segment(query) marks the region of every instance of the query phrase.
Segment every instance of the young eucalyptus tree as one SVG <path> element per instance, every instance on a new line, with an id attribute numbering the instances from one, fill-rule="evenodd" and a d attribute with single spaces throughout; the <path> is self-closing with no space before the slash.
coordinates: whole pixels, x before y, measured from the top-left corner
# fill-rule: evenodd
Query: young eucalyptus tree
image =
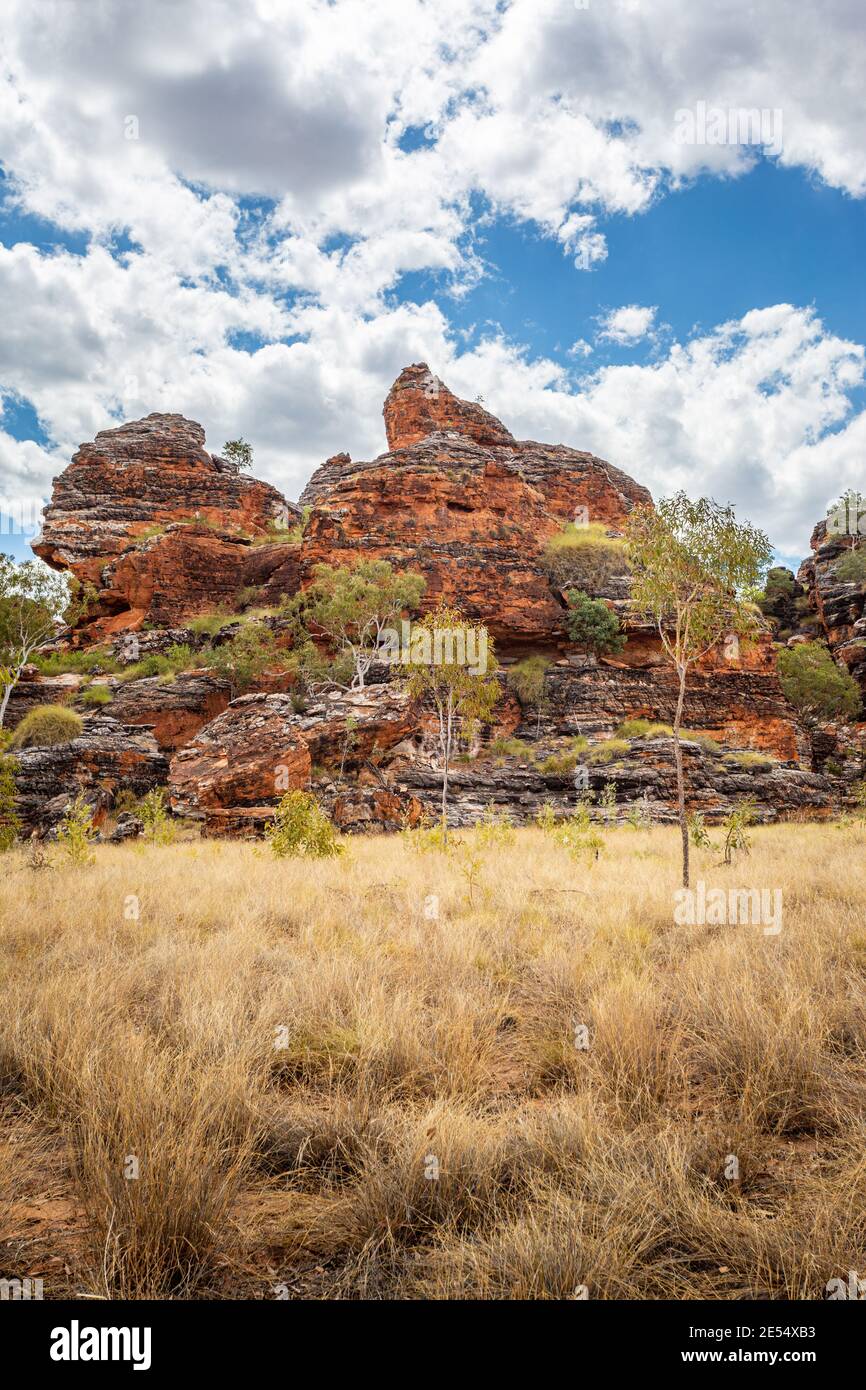
<path id="1" fill-rule="evenodd" d="M 54 636 L 69 602 L 70 594 L 66 581 L 38 560 L 29 560 L 18 564 L 4 553 L 0 558 L 0 728 L 4 722 L 9 699 L 22 674 L 23 669 L 37 648 Z"/>
<path id="2" fill-rule="evenodd" d="M 468 623 L 457 609 L 441 604 L 412 627 L 408 656 L 403 666 L 407 690 L 413 698 L 429 703 L 435 711 L 442 773 L 441 809 L 443 838 L 447 844 L 447 810 L 450 764 L 461 733 L 468 734 L 480 723 L 490 722 L 501 691 L 495 672 L 493 645 L 485 630 Z"/>
<path id="3" fill-rule="evenodd" d="M 678 677 L 678 694 L 673 726 L 679 820 L 682 840 L 683 886 L 689 887 L 689 841 L 680 732 L 689 670 L 728 638 L 749 638 L 759 629 L 760 619 L 751 596 L 772 559 L 772 547 L 766 535 L 748 523 L 738 524 L 731 506 L 721 506 L 707 497 L 693 502 L 681 491 L 657 505 L 637 507 L 625 523 L 631 571 L 631 601 L 634 615 L 657 626 L 662 646 Z"/>

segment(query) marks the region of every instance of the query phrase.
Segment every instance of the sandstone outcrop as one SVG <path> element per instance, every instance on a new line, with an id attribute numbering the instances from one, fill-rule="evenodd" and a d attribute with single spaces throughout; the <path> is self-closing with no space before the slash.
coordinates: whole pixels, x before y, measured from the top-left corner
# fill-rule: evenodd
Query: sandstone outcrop
<path id="1" fill-rule="evenodd" d="M 61 819 L 69 802 L 81 792 L 87 797 L 95 812 L 95 822 L 99 824 L 122 789 L 139 797 L 166 781 L 168 765 L 150 732 L 124 726 L 115 719 L 101 713 L 87 718 L 82 734 L 72 741 L 57 745 L 24 749 L 15 754 L 16 809 L 26 833 L 44 834 Z"/>
<path id="2" fill-rule="evenodd" d="M 805 635 L 824 639 L 838 664 L 843 664 L 857 681 L 866 696 L 866 581 L 845 582 L 836 575 L 837 564 L 852 548 L 855 539 L 850 535 L 828 532 L 826 520 L 815 526 L 811 539 L 812 556 L 803 562 L 796 578 L 806 592 L 811 610 L 816 620 L 815 627 L 805 627 Z"/>
<path id="3" fill-rule="evenodd" d="M 151 730 L 161 751 L 173 751 L 187 744 L 202 727 L 223 712 L 231 701 L 230 683 L 205 671 L 194 671 L 179 674 L 168 684 L 162 677 L 146 678 L 115 684 L 111 708 L 112 715 L 126 725 L 143 725 Z"/>
<path id="4" fill-rule="evenodd" d="M 238 823 L 260 828 L 285 791 L 309 788 L 314 768 L 323 763 L 355 774 L 364 766 L 376 782 L 375 763 L 415 732 L 418 720 L 405 693 L 385 687 L 374 687 L 367 690 L 321 697 L 298 709 L 298 700 L 286 694 L 251 694 L 235 700 L 224 713 L 202 729 L 171 761 L 169 783 L 171 804 L 176 813 L 204 820 L 208 829 L 237 833 Z M 346 728 L 350 718 L 355 728 Z"/>
<path id="5" fill-rule="evenodd" d="M 601 570 L 575 585 L 612 606 L 626 625 L 629 640 L 620 655 L 596 661 L 569 642 L 565 621 L 570 555 L 552 565 L 544 551 L 567 523 L 601 523 L 600 535 L 616 536 L 634 506 L 652 504 L 648 491 L 620 470 L 584 450 L 518 439 L 479 402 L 460 400 L 421 363 L 403 370 L 384 403 L 387 452 L 368 462 L 338 453 L 315 471 L 300 500 L 305 518 L 273 489 L 205 451 L 202 428 L 180 416 L 156 415 L 100 434 L 57 480 L 36 553 L 96 586 L 96 602 L 72 639 L 78 646 L 104 642 L 122 665 L 184 644 L 201 653 L 199 670 L 130 680 L 100 675 L 112 692 L 110 716 L 89 716 L 81 749 L 28 751 L 21 787 L 29 824 L 52 818 L 65 791 L 50 778 L 88 787 L 102 811 L 121 783 L 138 792 L 167 777 L 174 813 L 197 820 L 208 834 L 258 835 L 285 790 L 311 787 L 341 829 L 388 830 L 437 813 L 440 778 L 432 714 L 410 703 L 387 666 L 374 665 L 364 691 L 304 697 L 280 662 L 257 678 L 250 693 L 233 700 L 228 683 L 206 668 L 207 648 L 230 642 L 253 607 L 278 610 L 260 617 L 283 650 L 293 639 L 279 601 L 310 581 L 316 564 L 349 565 L 376 557 L 425 576 L 424 611 L 444 599 L 490 631 L 496 642 L 502 692 L 493 727 L 462 748 L 451 775 L 453 824 L 469 824 L 490 805 L 526 822 L 546 800 L 564 811 L 574 807 L 572 742 L 579 736 L 591 742 L 584 754 L 593 791 L 612 782 L 620 805 L 644 797 L 656 819 L 672 819 L 675 800 L 671 740 L 639 738 L 598 751 L 626 719 L 672 722 L 677 690 L 656 632 L 630 620 L 628 570 L 614 547 Z M 717 819 L 741 796 L 755 795 L 761 818 L 828 815 L 845 802 L 856 761 L 845 730 L 805 733 L 779 687 L 771 631 L 821 636 L 866 685 L 864 585 L 839 585 L 833 567 L 845 544 L 818 528 L 813 539 L 814 556 L 766 613 L 768 631 L 733 653 L 714 652 L 689 678 L 684 723 L 699 740 L 686 745 L 690 805 Z M 9 703 L 10 725 L 35 704 L 71 699 L 83 709 L 81 676 L 41 677 L 34 670 Z M 542 715 L 522 707 L 506 682 L 509 666 L 530 653 L 550 662 Z M 209 635 L 187 625 L 193 616 L 219 608 L 239 617 Z M 498 756 L 496 740 L 515 740 L 528 752 Z"/>
<path id="6" fill-rule="evenodd" d="M 90 617 L 89 637 L 94 640 L 111 631 L 139 627 L 145 619 L 164 625 L 230 598 L 243 583 L 248 537 L 266 535 L 273 526 L 289 527 L 299 515 L 274 487 L 244 474 L 236 465 L 206 451 L 203 427 L 179 415 L 152 414 L 144 419 L 100 432 L 92 443 L 84 443 L 54 484 L 51 502 L 45 511 L 42 532 L 32 547 L 51 567 L 66 571 L 95 586 L 99 596 Z"/>

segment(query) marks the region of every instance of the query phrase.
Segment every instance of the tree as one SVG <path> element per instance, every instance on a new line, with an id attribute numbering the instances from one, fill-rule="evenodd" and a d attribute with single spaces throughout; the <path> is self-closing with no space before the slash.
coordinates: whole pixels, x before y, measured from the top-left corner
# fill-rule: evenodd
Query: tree
<path id="1" fill-rule="evenodd" d="M 334 684 L 363 690 L 369 669 L 382 650 L 383 638 L 389 633 L 395 638 L 392 650 L 397 646 L 395 626 L 403 613 L 416 610 L 426 586 L 423 576 L 413 573 L 397 574 L 386 560 L 363 561 L 353 568 L 319 564 L 314 567 L 311 585 L 287 601 L 284 608 L 294 622 L 296 647 L 303 656 L 305 646 L 307 659 L 298 662 L 317 680 L 322 677 L 322 662 L 315 657 L 316 639 L 324 635 L 336 650 L 337 662 L 331 669 Z"/>
<path id="2" fill-rule="evenodd" d="M 275 637 L 271 630 L 261 623 L 248 622 L 243 624 L 231 639 L 214 647 L 207 658 L 216 672 L 231 683 L 233 692 L 246 690 L 275 659 Z"/>
<path id="3" fill-rule="evenodd" d="M 731 506 L 724 507 L 705 497 L 693 502 L 681 491 L 661 501 L 657 509 L 647 506 L 636 507 L 625 522 L 632 576 L 631 602 L 636 616 L 653 622 L 658 629 L 664 653 L 673 665 L 678 679 L 678 694 L 673 728 L 679 816 L 683 856 L 683 887 L 689 887 L 689 838 L 680 734 L 688 671 L 727 636 L 748 637 L 755 633 L 760 623 L 756 607 L 744 594 L 758 585 L 773 555 L 768 536 L 748 523 L 738 524 Z"/>
<path id="4" fill-rule="evenodd" d="M 855 717 L 860 710 L 861 694 L 858 684 L 850 674 L 836 665 L 828 649 L 821 643 L 805 642 L 779 652 L 778 669 L 783 693 L 807 723 L 840 718 L 844 720 Z"/>
<path id="5" fill-rule="evenodd" d="M 536 729 L 536 738 L 540 737 L 540 724 L 542 715 L 549 703 L 547 696 L 546 677 L 551 664 L 543 655 L 534 655 L 523 660 L 510 668 L 507 674 L 507 682 L 514 691 L 522 705 L 527 704 L 535 708 L 537 716 Z"/>
<path id="6" fill-rule="evenodd" d="M 252 467 L 253 457 L 253 447 L 240 436 L 238 439 L 226 442 L 223 447 L 223 456 L 239 468 L 244 469 Z"/>
<path id="7" fill-rule="evenodd" d="M 489 673 L 495 662 L 493 647 L 485 631 L 466 622 L 459 610 L 442 603 L 412 628 L 407 660 L 404 665 L 407 690 L 413 698 L 428 701 L 435 709 L 442 771 L 442 820 L 443 842 L 447 845 L 447 802 L 450 764 L 456 743 L 461 733 L 468 735 L 478 724 L 491 722 L 494 708 L 501 693 L 499 683 L 494 674 Z M 483 657 L 479 649 L 483 642 Z"/>
<path id="8" fill-rule="evenodd" d="M 54 636 L 68 603 L 69 597 L 67 585 L 63 578 L 50 570 L 39 560 L 29 560 L 17 565 L 10 556 L 0 555 L 0 728 L 4 722 L 9 699 L 21 676 L 23 669 L 37 648 Z"/>
<path id="9" fill-rule="evenodd" d="M 596 655 L 615 654 L 621 651 L 625 645 L 626 639 L 617 616 L 603 600 L 590 598 L 586 593 L 578 590 L 569 590 L 566 595 L 569 607 L 566 617 L 566 625 L 571 640 L 585 647 Z"/>

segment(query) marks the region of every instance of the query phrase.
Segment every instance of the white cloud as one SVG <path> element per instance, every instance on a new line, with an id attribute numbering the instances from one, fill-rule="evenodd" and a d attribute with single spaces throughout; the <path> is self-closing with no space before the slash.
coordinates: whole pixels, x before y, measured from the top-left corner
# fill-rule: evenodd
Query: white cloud
<path id="1" fill-rule="evenodd" d="M 599 339 L 608 340 L 621 345 L 631 345 L 646 337 L 651 332 L 657 311 L 657 306 L 642 306 L 631 304 L 614 309 L 599 318 L 600 331 L 598 335 Z"/>
<path id="2" fill-rule="evenodd" d="M 6 0 L 0 76 L 0 124 L 7 191 L 22 211 L 91 238 L 86 255 L 43 254 L 26 243 L 0 250 L 0 386 L 31 401 L 52 442 L 46 448 L 0 435 L 0 501 L 40 495 L 76 445 L 116 419 L 163 407 L 201 418 L 213 448 L 238 432 L 256 441 L 259 470 L 294 496 L 323 455 L 347 446 L 359 457 L 382 449 L 381 399 L 400 366 L 423 357 L 456 389 L 483 396 L 517 432 L 593 447 L 658 488 L 679 480 L 763 508 L 800 549 L 830 465 L 839 468 L 864 428 L 848 407 L 848 393 L 862 371 L 862 350 L 835 338 L 805 309 L 767 308 L 671 349 L 651 366 L 606 368 L 575 388 L 567 370 L 496 338 L 462 354 L 444 313 L 432 303 L 395 305 L 390 294 L 407 272 L 434 271 L 458 295 L 485 273 L 475 233 L 494 213 L 531 224 L 587 272 L 609 255 L 601 217 L 639 215 L 685 177 L 741 174 L 756 157 L 753 147 L 684 145 L 675 139 L 675 112 L 699 103 L 783 111 L 782 164 L 800 167 L 854 196 L 866 195 L 866 127 L 859 0 L 835 0 L 799 11 L 795 25 L 784 7 L 732 0 L 725 7 L 599 0 L 582 11 L 569 0 L 313 0 L 291 7 L 282 0 L 154 0 L 82 5 L 63 0 Z M 631 343 L 653 331 L 654 310 L 630 304 L 612 312 L 601 334 Z M 253 353 L 234 347 L 239 332 L 265 344 Z M 129 115 L 137 118 L 139 139 L 126 139 Z"/>

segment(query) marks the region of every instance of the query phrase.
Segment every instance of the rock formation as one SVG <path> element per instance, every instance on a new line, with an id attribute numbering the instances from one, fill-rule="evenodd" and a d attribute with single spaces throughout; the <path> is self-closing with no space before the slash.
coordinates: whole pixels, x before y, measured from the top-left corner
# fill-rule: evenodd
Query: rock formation
<path id="1" fill-rule="evenodd" d="M 412 705 L 386 665 L 373 666 L 366 690 L 304 697 L 278 662 L 238 698 L 208 665 L 208 648 L 233 640 L 252 601 L 281 649 L 290 639 L 279 601 L 309 582 L 316 566 L 379 558 L 425 576 L 424 611 L 444 597 L 495 637 L 502 691 L 493 726 L 463 745 L 452 773 L 452 820 L 472 824 L 489 805 L 527 821 L 547 800 L 563 811 L 574 807 L 576 766 L 582 767 L 592 790 L 611 784 L 619 809 L 639 796 L 659 820 L 675 814 L 671 738 L 617 737 L 624 720 L 672 721 L 677 690 L 656 632 L 630 622 L 626 566 L 580 585 L 618 611 L 629 639 L 620 656 L 596 661 L 569 642 L 565 622 L 567 583 L 544 557 L 549 543 L 571 521 L 601 523 L 600 533 L 615 537 L 634 505 L 652 505 L 647 489 L 604 460 L 565 446 L 517 440 L 481 403 L 459 400 L 421 363 L 402 371 L 384 403 L 387 452 L 368 462 L 337 453 L 314 472 L 300 499 L 305 519 L 274 490 L 205 451 L 202 427 L 180 416 L 159 415 L 98 434 L 57 480 L 36 553 L 96 586 L 96 601 L 71 640 L 82 647 L 99 642 L 121 666 L 188 646 L 200 667 L 169 677 L 98 667 L 95 679 L 108 687 L 110 717 L 88 711 L 88 674 L 41 677 L 31 670 L 10 704 L 10 725 L 40 701 L 71 700 L 86 716 L 84 737 L 58 749 L 33 749 L 21 758 L 20 802 L 28 826 L 55 821 L 60 797 L 87 785 L 109 807 L 118 785 L 140 790 L 167 781 L 173 811 L 215 834 L 259 834 L 284 790 L 310 787 L 343 830 L 391 829 L 437 812 L 440 778 L 431 712 Z M 818 528 L 813 539 L 814 557 L 768 609 L 768 632 L 735 654 L 714 653 L 690 679 L 685 711 L 690 803 L 713 819 L 745 795 L 755 795 L 762 820 L 792 814 L 825 817 L 841 804 L 845 787 L 815 770 L 837 746 L 849 752 L 845 734 L 827 734 L 821 758 L 779 688 L 772 634 L 811 620 L 834 651 L 860 677 L 866 672 L 863 586 L 837 584 L 832 570 L 842 544 Z M 507 685 L 509 666 L 532 652 L 549 661 L 544 709 L 523 708 Z M 190 619 L 218 608 L 238 617 L 210 635 Z"/>
<path id="2" fill-rule="evenodd" d="M 852 550 L 855 538 L 849 534 L 828 532 L 827 521 L 822 521 L 816 525 L 811 538 L 812 556 L 801 565 L 797 578 L 808 598 L 808 604 L 815 621 L 805 628 L 805 636 L 824 638 L 837 663 L 844 665 L 858 682 L 866 697 L 866 581 L 846 582 L 838 577 L 836 570 L 839 561 Z M 866 539 L 857 542 L 866 548 Z"/>
<path id="3" fill-rule="evenodd" d="M 117 630 L 139 628 L 145 620 L 164 625 L 231 599 L 244 581 L 250 538 L 266 535 L 274 525 L 287 529 L 299 515 L 274 488 L 241 472 L 236 465 L 206 451 L 203 427 L 179 415 L 152 414 L 144 419 L 99 432 L 94 442 L 83 444 L 66 470 L 55 481 L 51 502 L 45 512 L 42 533 L 32 545 L 36 553 L 55 569 L 66 570 L 97 588 L 97 602 L 88 617 L 88 638 L 97 639 Z"/>

